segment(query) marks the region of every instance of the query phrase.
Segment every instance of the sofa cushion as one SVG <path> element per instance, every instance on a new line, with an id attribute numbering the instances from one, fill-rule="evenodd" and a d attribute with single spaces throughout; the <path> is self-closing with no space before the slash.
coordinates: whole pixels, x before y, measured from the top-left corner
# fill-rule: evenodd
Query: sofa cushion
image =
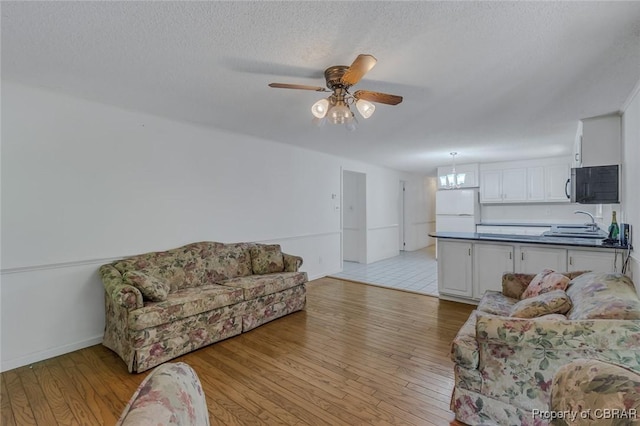
<path id="1" fill-rule="evenodd" d="M 496 315 L 509 316 L 513 306 L 519 301 L 516 299 L 504 296 L 501 292 L 489 290 L 485 292 L 478 305 L 477 310 L 480 311 Z"/>
<path id="2" fill-rule="evenodd" d="M 224 281 L 219 284 L 227 286 L 239 288 L 243 289 L 243 295 L 245 300 L 250 300 L 262 296 L 275 293 L 307 282 L 307 275 L 303 272 L 280 272 L 282 273 L 260 275 L 256 275 L 245 277 L 240 277 Z"/>
<path id="3" fill-rule="evenodd" d="M 159 302 L 147 302 L 144 307 L 129 312 L 129 325 L 132 330 L 139 330 L 164 324 L 204 312 L 244 301 L 242 290 L 214 284 L 202 286 L 182 289 L 169 294 L 167 300 Z"/>
<path id="4" fill-rule="evenodd" d="M 567 276 L 549 269 L 545 269 L 534 277 L 529 284 L 526 290 L 521 294 L 521 299 L 525 299 L 530 297 L 534 297 L 547 292 L 555 290 L 565 290 L 570 280 Z"/>
<path id="5" fill-rule="evenodd" d="M 502 293 L 509 298 L 521 299 L 522 294 L 527 288 L 531 281 L 535 276 L 537 274 L 515 273 L 507 273 L 502 274 Z M 570 280 L 588 271 L 574 271 L 570 272 L 562 272 L 562 275 L 567 276 Z"/>
<path id="6" fill-rule="evenodd" d="M 136 287 L 142 294 L 145 299 L 157 302 L 166 300 L 170 289 L 169 284 L 165 281 L 150 275 L 147 271 L 141 270 L 143 271 L 128 271 L 123 274 L 123 283 Z"/>
<path id="7" fill-rule="evenodd" d="M 582 275 L 572 280 L 567 290 L 567 294 L 571 298 L 573 307 L 567 315 L 568 319 L 640 319 L 640 302 L 633 283 L 627 276 L 617 273 L 602 273 L 591 272 Z"/>
<path id="8" fill-rule="evenodd" d="M 524 299 L 515 304 L 512 308 L 510 316 L 522 318 L 532 318 L 550 314 L 563 314 L 569 311 L 571 307 L 571 301 L 567 295 L 563 290 L 556 290 L 544 293 L 537 296 Z"/>
<path id="9" fill-rule="evenodd" d="M 114 267 L 123 274 L 130 271 L 140 271 L 164 281 L 170 286 L 171 291 L 176 291 L 180 289 L 214 283 L 208 276 L 205 263 L 211 251 L 216 244 L 223 245 L 219 243 L 202 242 L 189 244 L 178 248 L 165 251 L 147 253 L 130 257 L 114 263 Z"/>
<path id="10" fill-rule="evenodd" d="M 254 274 L 269 274 L 284 271 L 284 261 L 280 245 L 274 244 L 275 245 L 256 244 L 250 248 L 252 270 Z"/>
<path id="11" fill-rule="evenodd" d="M 232 278 L 251 275 L 252 273 L 250 249 L 250 245 L 246 243 L 223 244 L 219 243 L 214 252 L 209 257 L 205 259 L 205 267 L 211 282 L 217 283 Z"/>

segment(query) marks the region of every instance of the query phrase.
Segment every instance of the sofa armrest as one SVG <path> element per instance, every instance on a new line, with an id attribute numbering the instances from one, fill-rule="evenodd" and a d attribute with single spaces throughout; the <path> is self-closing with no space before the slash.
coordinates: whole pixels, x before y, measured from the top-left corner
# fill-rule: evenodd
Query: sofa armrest
<path id="1" fill-rule="evenodd" d="M 128 310 L 131 310 L 143 307 L 143 298 L 141 292 L 136 288 L 123 282 L 122 276 L 118 270 L 110 264 L 102 265 L 99 270 L 102 281 L 105 288 L 106 296 L 110 298 L 117 306 L 121 306 Z"/>
<path id="2" fill-rule="evenodd" d="M 640 374 L 621 366 L 590 359 L 578 359 L 564 366 L 558 371 L 553 380 L 550 406 L 550 410 L 557 412 L 574 412 L 579 413 L 589 419 L 588 424 L 608 425 L 635 424 L 635 420 L 640 420 L 640 391 Z M 618 415 L 604 416 L 608 413 L 618 413 Z M 556 424 L 568 425 L 568 422 L 560 422 Z"/>
<path id="3" fill-rule="evenodd" d="M 187 364 L 182 362 L 166 363 L 155 368 L 141 383 L 121 414 L 116 426 L 165 425 L 200 426 L 210 425 L 210 421 L 205 394 L 197 374 L 194 369 Z"/>
<path id="4" fill-rule="evenodd" d="M 285 268 L 285 272 L 297 272 L 303 263 L 302 257 L 297 256 L 288 254 L 283 252 L 282 254 L 283 256 Z"/>

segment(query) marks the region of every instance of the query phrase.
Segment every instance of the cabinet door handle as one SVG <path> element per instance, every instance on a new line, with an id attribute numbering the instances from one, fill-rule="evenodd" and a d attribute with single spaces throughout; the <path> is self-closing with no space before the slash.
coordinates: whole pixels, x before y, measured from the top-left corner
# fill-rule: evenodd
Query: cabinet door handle
<path id="1" fill-rule="evenodd" d="M 509 260 L 512 260 L 512 254 L 513 253 L 509 252 Z"/>
<path id="2" fill-rule="evenodd" d="M 524 252 L 521 252 L 521 260 L 524 261 Z"/>
<path id="3" fill-rule="evenodd" d="M 570 255 L 569 260 L 569 265 L 573 265 L 572 261 L 572 257 Z"/>
<path id="4" fill-rule="evenodd" d="M 468 255 L 471 256 L 471 248 L 469 248 L 468 251 Z"/>

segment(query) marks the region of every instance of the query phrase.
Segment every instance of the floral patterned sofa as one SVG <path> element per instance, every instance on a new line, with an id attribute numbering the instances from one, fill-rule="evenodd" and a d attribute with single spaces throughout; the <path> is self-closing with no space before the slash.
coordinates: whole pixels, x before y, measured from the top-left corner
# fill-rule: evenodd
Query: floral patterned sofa
<path id="1" fill-rule="evenodd" d="M 281 252 L 280 246 L 251 243 L 198 242 L 167 251 L 146 253 L 101 266 L 99 271 L 105 288 L 105 330 L 103 344 L 116 353 L 126 362 L 129 372 L 141 372 L 176 357 L 218 341 L 240 334 L 267 322 L 305 308 L 307 273 L 299 271 L 303 258 Z"/>
<path id="2" fill-rule="evenodd" d="M 470 425 L 548 425 L 553 420 L 549 417 L 552 382 L 558 370 L 577 359 L 592 359 L 623 366 L 628 369 L 640 374 L 640 300 L 631 279 L 623 275 L 589 272 L 564 273 L 566 290 L 553 288 L 529 299 L 521 297 L 537 277 L 533 274 L 503 274 L 502 292 L 488 291 L 458 333 L 451 345 L 451 357 L 455 364 L 454 369 L 455 380 L 451 403 L 456 419 Z"/>

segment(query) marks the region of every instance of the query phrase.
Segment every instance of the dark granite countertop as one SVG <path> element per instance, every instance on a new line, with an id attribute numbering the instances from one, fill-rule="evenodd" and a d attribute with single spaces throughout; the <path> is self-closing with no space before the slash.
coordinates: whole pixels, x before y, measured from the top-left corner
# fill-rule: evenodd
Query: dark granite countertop
<path id="1" fill-rule="evenodd" d="M 503 242 L 524 243 L 569 246 L 592 248 L 619 249 L 626 249 L 629 247 L 618 244 L 603 244 L 603 239 L 598 239 L 574 237 L 564 237 L 542 236 L 527 235 L 505 234 L 477 233 L 455 232 L 433 232 L 428 235 L 432 237 L 446 239 L 453 239 L 483 241 L 492 241 Z"/>
<path id="2" fill-rule="evenodd" d="M 510 226 L 519 227 L 550 227 L 557 223 L 514 223 L 492 222 L 494 223 L 488 222 L 484 222 L 477 224 L 480 226 L 495 226 L 506 227 Z"/>

